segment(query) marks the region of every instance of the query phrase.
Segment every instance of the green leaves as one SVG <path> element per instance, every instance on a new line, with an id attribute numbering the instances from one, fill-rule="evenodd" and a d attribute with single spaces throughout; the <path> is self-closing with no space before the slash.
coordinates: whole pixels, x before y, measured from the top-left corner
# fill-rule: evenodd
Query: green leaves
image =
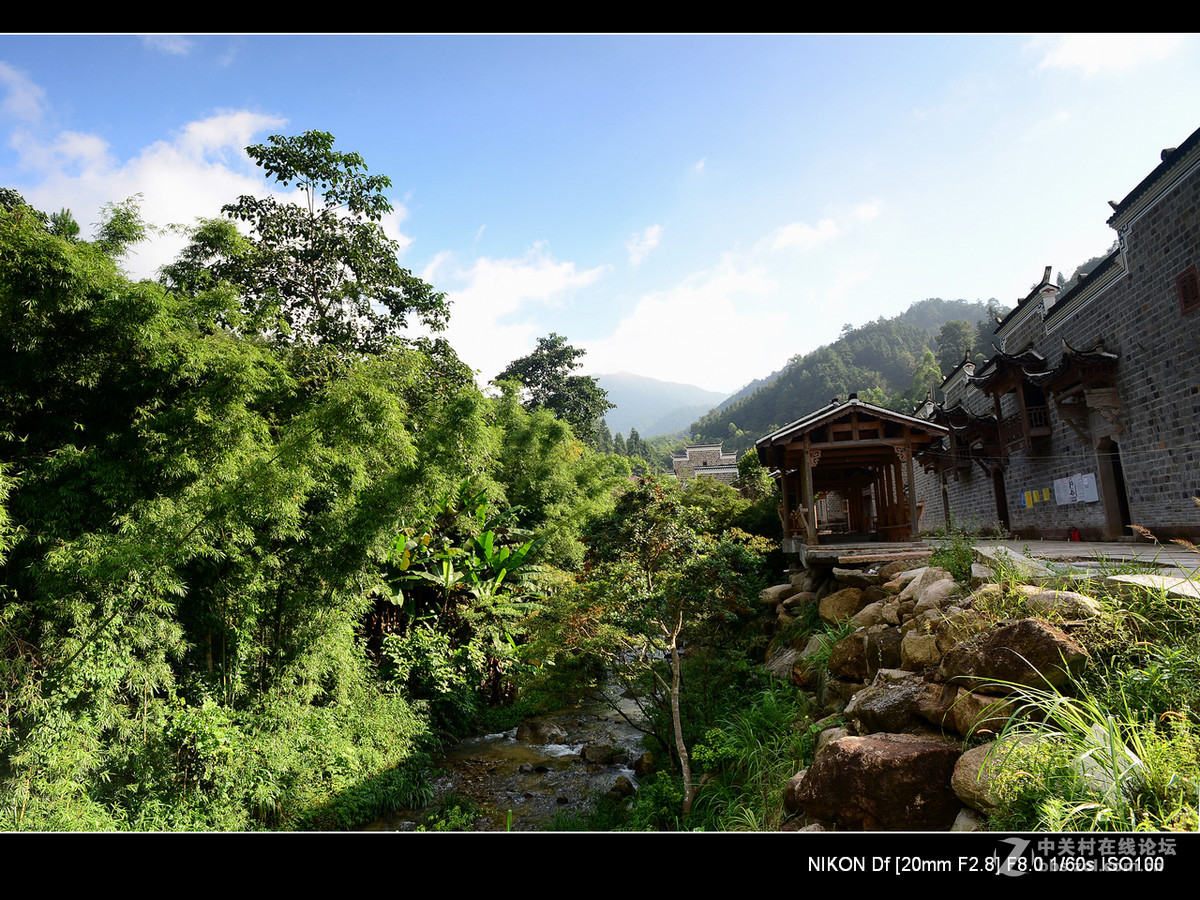
<path id="1" fill-rule="evenodd" d="M 235 233 L 204 220 L 191 232 L 191 242 L 176 263 L 162 270 L 167 284 L 191 290 L 215 280 L 233 283 L 239 289 L 248 325 L 274 341 L 329 346 L 343 353 L 381 353 L 390 338 L 400 335 L 414 316 L 434 332 L 444 328 L 449 315 L 445 296 L 398 264 L 399 245 L 387 237 L 377 222 L 393 208 L 383 191 L 392 184 L 385 175 L 366 175 L 367 166 L 359 154 L 334 151 L 332 134 L 312 131 L 293 137 L 274 135 L 265 143 L 246 148 L 249 156 L 284 187 L 296 186 L 303 194 L 304 204 L 285 202 L 273 197 L 242 196 L 222 209 L 227 218 L 249 225 L 249 240 L 238 240 Z"/>
<path id="2" fill-rule="evenodd" d="M 525 405 L 529 410 L 548 409 L 559 419 L 570 424 L 576 436 L 590 443 L 595 440 L 597 425 L 607 410 L 614 407 L 607 400 L 607 393 L 598 386 L 594 378 L 569 374 L 583 364 L 576 361 L 587 352 L 566 344 L 566 338 L 553 332 L 548 337 L 539 339 L 537 348 L 530 355 L 514 361 L 496 377 L 495 382 L 515 381 L 522 385 L 526 394 Z"/>

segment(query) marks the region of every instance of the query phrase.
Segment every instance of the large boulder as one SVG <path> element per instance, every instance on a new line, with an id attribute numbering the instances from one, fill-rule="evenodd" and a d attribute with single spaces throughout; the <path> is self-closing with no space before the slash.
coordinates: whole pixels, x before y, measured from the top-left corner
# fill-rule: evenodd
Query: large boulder
<path id="1" fill-rule="evenodd" d="M 772 606 L 777 605 L 791 596 L 800 592 L 800 588 L 790 583 L 776 585 L 763 589 L 760 593 L 760 599 L 765 605 Z"/>
<path id="2" fill-rule="evenodd" d="M 875 683 L 856 693 L 846 707 L 845 715 L 853 721 L 858 734 L 863 735 L 882 732 L 891 733 L 910 733 L 914 731 L 928 730 L 917 711 L 917 702 L 923 687 L 918 680 L 899 683 Z"/>
<path id="3" fill-rule="evenodd" d="M 839 679 L 862 682 L 867 679 L 869 671 L 865 640 L 865 631 L 861 629 L 837 642 L 830 651 L 828 663 L 829 671 Z"/>
<path id="4" fill-rule="evenodd" d="M 821 619 L 828 624 L 839 624 L 850 619 L 866 604 L 863 600 L 863 589 L 850 587 L 829 594 L 819 601 L 819 614 Z"/>
<path id="5" fill-rule="evenodd" d="M 938 672 L 939 680 L 956 682 L 970 689 L 985 687 L 996 694 L 1011 691 L 1005 684 L 1036 688 L 1062 687 L 1081 671 L 1088 658 L 1087 652 L 1063 631 L 1045 622 L 1034 619 L 1024 619 L 957 645 L 944 655 Z"/>
<path id="6" fill-rule="evenodd" d="M 1077 592 L 1064 590 L 1043 590 L 1029 595 L 1025 601 L 1032 612 L 1045 615 L 1052 614 L 1066 620 L 1077 620 L 1095 617 L 1102 613 L 1101 605 L 1091 597 Z"/>
<path id="7" fill-rule="evenodd" d="M 567 735 L 564 729 L 554 722 L 544 721 L 533 719 L 527 719 L 519 724 L 517 729 L 516 738 L 521 743 L 536 745 L 564 743 L 567 739 Z"/>
<path id="8" fill-rule="evenodd" d="M 969 807 L 989 815 L 997 811 L 999 802 L 995 786 L 995 778 L 1001 770 L 1015 738 L 1007 738 L 1000 742 L 994 741 L 971 749 L 962 754 L 955 766 L 951 783 L 958 798 Z"/>
<path id="9" fill-rule="evenodd" d="M 996 546 L 976 545 L 973 549 L 974 556 L 980 562 L 989 567 L 995 576 L 1004 580 L 1039 581 L 1056 577 L 1056 572 L 1039 561 L 1000 545 Z"/>
<path id="10" fill-rule="evenodd" d="M 810 816 L 832 822 L 844 828 L 870 830 L 948 830 L 962 807 L 949 783 L 961 750 L 958 744 L 933 737 L 901 734 L 874 734 L 862 737 L 847 737 L 831 742 L 818 755 L 794 790 L 795 803 Z"/>
<path id="11" fill-rule="evenodd" d="M 864 589 L 882 583 L 882 579 L 877 574 L 861 569 L 840 568 L 835 566 L 832 570 L 833 576 L 842 584 L 849 587 L 856 587 Z"/>

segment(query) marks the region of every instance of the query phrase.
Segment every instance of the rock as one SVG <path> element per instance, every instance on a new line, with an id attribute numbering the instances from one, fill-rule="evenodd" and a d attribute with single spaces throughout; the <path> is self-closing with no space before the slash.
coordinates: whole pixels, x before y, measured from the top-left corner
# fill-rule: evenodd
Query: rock
<path id="1" fill-rule="evenodd" d="M 530 719 L 522 722 L 517 729 L 516 739 L 522 743 L 531 744 L 540 744 L 563 743 L 567 737 L 566 733 L 561 727 L 554 723 Z"/>
<path id="2" fill-rule="evenodd" d="M 901 634 L 897 628 L 882 624 L 868 627 L 865 631 L 864 645 L 867 667 L 867 678 L 874 678 L 879 670 L 901 668 Z"/>
<path id="3" fill-rule="evenodd" d="M 893 561 L 881 567 L 878 572 L 881 582 L 889 582 L 902 573 L 906 573 L 918 569 L 924 568 L 928 563 L 929 556 L 917 559 L 911 558 Z"/>
<path id="4" fill-rule="evenodd" d="M 830 672 L 838 678 L 860 682 L 865 681 L 869 674 L 865 642 L 865 632 L 859 630 L 837 642 L 830 651 L 828 666 Z"/>
<path id="5" fill-rule="evenodd" d="M 1147 575 L 1120 575 L 1108 577 L 1104 580 L 1116 590 L 1129 591 L 1141 591 L 1164 592 L 1167 597 L 1175 599 L 1200 599 L 1200 580 L 1167 576 Z"/>
<path id="6" fill-rule="evenodd" d="M 851 618 L 851 623 L 858 627 L 862 627 L 884 623 L 883 616 L 882 617 L 883 605 L 880 601 L 869 604 L 861 609 Z"/>
<path id="7" fill-rule="evenodd" d="M 901 657 L 900 667 L 909 671 L 918 671 L 938 664 L 942 658 L 942 653 L 938 646 L 936 634 L 927 633 L 913 628 L 905 634 L 900 645 Z"/>
<path id="8" fill-rule="evenodd" d="M 956 744 L 933 737 L 901 734 L 873 734 L 865 737 L 847 737 L 831 742 L 819 753 L 796 789 L 797 804 L 809 815 L 835 823 L 844 828 L 871 830 L 948 830 L 962 807 L 949 782 L 961 751 Z"/>
<path id="9" fill-rule="evenodd" d="M 961 588 L 953 578 L 943 578 L 927 584 L 919 589 L 914 597 L 916 601 L 914 612 L 918 614 L 928 609 L 935 609 L 950 605 L 955 600 L 961 596 L 963 592 Z"/>
<path id="10" fill-rule="evenodd" d="M 951 781 L 952 788 L 963 803 L 985 814 L 992 814 L 998 810 L 998 801 L 994 786 L 995 777 L 999 772 L 1015 738 L 1006 738 L 1003 743 L 991 742 L 964 752 L 955 766 Z"/>
<path id="11" fill-rule="evenodd" d="M 819 611 L 820 618 L 828 624 L 839 624 L 852 618 L 860 609 L 864 605 L 862 601 L 863 593 L 862 589 L 850 587 L 829 594 L 820 600 Z"/>
<path id="12" fill-rule="evenodd" d="M 782 608 L 790 611 L 794 611 L 815 602 L 816 596 L 814 592 L 810 591 L 800 591 L 782 601 L 781 606 Z"/>
<path id="13" fill-rule="evenodd" d="M 766 605 L 776 605 L 794 594 L 799 592 L 799 588 L 790 583 L 777 585 L 763 589 L 760 593 L 760 599 Z"/>
<path id="14" fill-rule="evenodd" d="M 954 730 L 964 736 L 973 735 L 977 736 L 1000 733 L 1017 707 L 1012 701 L 1004 697 L 975 692 L 960 690 L 952 709 Z"/>
<path id="15" fill-rule="evenodd" d="M 948 580 L 953 584 L 954 580 L 950 572 L 944 568 L 933 566 L 928 566 L 918 571 L 918 575 L 912 579 L 897 598 L 902 602 L 911 598 L 916 602 L 936 582 Z"/>
<path id="16" fill-rule="evenodd" d="M 615 799 L 623 799 L 632 795 L 636 792 L 636 788 L 627 776 L 623 775 L 619 775 L 612 786 L 607 793 Z"/>
<path id="17" fill-rule="evenodd" d="M 843 738 L 852 736 L 849 730 L 844 725 L 838 725 L 834 727 L 828 727 L 821 731 L 817 739 L 816 745 L 814 749 L 814 755 L 819 754 L 825 746 L 832 742 Z"/>
<path id="18" fill-rule="evenodd" d="M 632 767 L 636 777 L 643 778 L 654 770 L 655 760 L 652 751 L 645 751 L 634 763 Z"/>
<path id="19" fill-rule="evenodd" d="M 953 707 L 958 698 L 959 690 L 957 686 L 925 682 L 916 698 L 916 711 L 924 720 L 941 729 L 953 730 Z"/>
<path id="20" fill-rule="evenodd" d="M 800 804 L 798 794 L 799 786 L 805 776 L 806 770 L 803 770 L 790 778 L 784 788 L 783 803 L 786 810 L 790 813 L 794 814 L 800 811 Z"/>
<path id="21" fill-rule="evenodd" d="M 845 586 L 863 588 L 881 584 L 883 580 L 877 575 L 861 569 L 849 569 L 834 567 L 832 571 L 833 576 Z"/>
<path id="22" fill-rule="evenodd" d="M 586 762 L 594 764 L 606 764 L 611 761 L 614 751 L 613 745 L 603 742 L 596 742 L 585 745 L 581 752 L 581 756 Z"/>
<path id="23" fill-rule="evenodd" d="M 774 651 L 762 667 L 777 678 L 785 680 L 790 678 L 794 664 L 799 656 L 799 651 L 791 647 L 785 647 Z"/>
<path id="24" fill-rule="evenodd" d="M 1086 651 L 1062 631 L 1040 620 L 1024 619 L 994 630 L 953 648 L 943 657 L 938 673 L 941 680 L 958 682 L 968 688 L 988 687 L 998 693 L 1006 690 L 1003 683 L 1042 688 L 1049 684 L 1059 688 L 1081 671 L 1088 657 Z"/>
<path id="25" fill-rule="evenodd" d="M 968 807 L 964 807 L 959 813 L 950 829 L 953 832 L 981 832 L 986 830 L 986 819 L 974 810 Z"/>
<path id="26" fill-rule="evenodd" d="M 883 732 L 892 733 L 906 733 L 923 729 L 924 723 L 917 713 L 917 699 L 922 688 L 919 680 L 903 684 L 873 684 L 858 692 L 847 705 L 845 715 L 854 721 L 857 733 L 861 735 Z"/>
<path id="27" fill-rule="evenodd" d="M 1044 564 L 1036 560 L 1002 546 L 973 546 L 973 552 L 977 560 L 988 566 L 997 577 L 1004 576 L 1007 580 L 1034 581 L 1056 577 L 1055 572 Z"/>
<path id="28" fill-rule="evenodd" d="M 978 562 L 972 562 L 969 579 L 969 583 L 972 588 L 976 588 L 990 581 L 992 577 L 992 573 L 990 568 Z"/>
<path id="29" fill-rule="evenodd" d="M 1048 614 L 1052 613 L 1064 619 L 1075 620 L 1090 618 L 1100 615 L 1102 611 L 1100 604 L 1092 598 L 1077 592 L 1062 590 L 1046 590 L 1031 594 L 1026 599 L 1027 605 L 1033 613 Z"/>
<path id="30" fill-rule="evenodd" d="M 993 625 L 984 615 L 976 611 L 952 606 L 943 610 L 943 616 L 935 623 L 935 631 L 939 652 L 943 655 L 955 646 L 977 634 L 985 631 Z"/>

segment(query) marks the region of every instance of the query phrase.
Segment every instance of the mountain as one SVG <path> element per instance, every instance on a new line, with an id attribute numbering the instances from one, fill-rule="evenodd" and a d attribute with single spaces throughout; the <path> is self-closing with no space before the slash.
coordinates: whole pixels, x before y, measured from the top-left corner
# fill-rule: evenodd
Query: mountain
<path id="1" fill-rule="evenodd" d="M 726 398 L 726 394 L 707 390 L 694 385 L 663 381 L 626 372 L 594 376 L 599 386 L 608 393 L 608 399 L 616 408 L 609 410 L 605 418 L 612 433 L 628 434 L 631 428 L 636 428 L 643 438 L 684 431 L 690 423 Z"/>
<path id="2" fill-rule="evenodd" d="M 747 385 L 723 404 L 691 424 L 688 431 L 702 441 L 723 441 L 725 450 L 741 454 L 763 435 L 828 403 L 832 397 L 843 398 L 856 391 L 862 399 L 908 412 L 924 398 L 929 384 L 940 380 L 935 357 L 938 332 L 947 321 L 965 321 L 977 326 L 978 334 L 990 338 L 999 304 L 932 298 L 912 304 L 906 311 L 890 319 L 881 318 L 860 327 L 845 326 L 838 340 L 811 352 L 793 357 L 781 371 Z"/>

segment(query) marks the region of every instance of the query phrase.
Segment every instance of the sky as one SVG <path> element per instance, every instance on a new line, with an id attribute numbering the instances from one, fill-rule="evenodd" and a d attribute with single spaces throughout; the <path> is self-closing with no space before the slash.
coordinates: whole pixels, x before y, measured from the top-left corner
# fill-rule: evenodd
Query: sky
<path id="1" fill-rule="evenodd" d="M 144 218 L 163 229 L 125 261 L 130 275 L 150 278 L 179 251 L 184 239 L 166 228 L 214 215 L 241 194 L 286 193 L 263 178 L 243 150 L 276 134 L 330 131 L 339 150 L 360 152 L 373 174 L 389 175 L 394 212 L 382 224 L 401 247 L 401 264 L 447 294 L 452 304 L 448 339 L 483 384 L 553 331 L 585 350 L 584 375 L 624 371 L 729 393 L 838 337 L 842 327 L 891 316 L 928 297 L 1016 303 L 1050 266 L 1065 273 L 1111 247 L 1110 208 L 1200 125 L 1200 37 L 1192 35 L 6 35 L 0 36 L 0 181 L 46 212 L 69 207 L 88 235 L 104 204 L 139 195 Z"/>

